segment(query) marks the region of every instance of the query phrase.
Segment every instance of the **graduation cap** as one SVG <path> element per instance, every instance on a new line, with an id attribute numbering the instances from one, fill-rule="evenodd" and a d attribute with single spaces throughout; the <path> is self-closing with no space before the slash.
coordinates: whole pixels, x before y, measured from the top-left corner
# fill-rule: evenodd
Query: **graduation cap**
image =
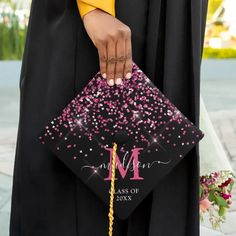
<path id="1" fill-rule="evenodd" d="M 152 82 L 135 63 L 133 63 L 132 78 L 119 85 L 109 86 L 99 71 L 84 88 L 62 111 L 60 115 L 54 118 L 43 130 L 39 138 L 42 144 L 47 144 L 54 154 L 103 201 L 110 206 L 110 223 L 113 219 L 113 206 L 115 215 L 121 219 L 126 219 L 142 201 L 157 185 L 185 156 L 196 144 L 204 134 L 172 104 Z"/>

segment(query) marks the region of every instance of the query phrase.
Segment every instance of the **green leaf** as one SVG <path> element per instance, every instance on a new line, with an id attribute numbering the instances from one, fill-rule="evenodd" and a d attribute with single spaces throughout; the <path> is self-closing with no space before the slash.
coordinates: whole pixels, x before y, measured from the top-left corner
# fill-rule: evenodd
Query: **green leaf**
<path id="1" fill-rule="evenodd" d="M 228 205 L 226 201 L 223 197 L 216 195 L 215 194 L 215 198 L 216 202 L 219 206 L 228 207 Z"/>
<path id="2" fill-rule="evenodd" d="M 224 215 L 226 211 L 225 212 L 225 207 L 221 206 L 220 205 L 218 212 L 219 216 L 224 216 Z"/>
<path id="3" fill-rule="evenodd" d="M 232 181 L 229 186 L 230 193 L 232 190 L 234 185 L 234 181 Z"/>
<path id="4" fill-rule="evenodd" d="M 209 194 L 208 198 L 210 202 L 212 202 L 216 201 L 214 192 L 212 191 L 210 191 Z"/>
<path id="5" fill-rule="evenodd" d="M 215 189 L 215 191 L 221 192 L 221 188 L 217 187 L 213 188 Z"/>

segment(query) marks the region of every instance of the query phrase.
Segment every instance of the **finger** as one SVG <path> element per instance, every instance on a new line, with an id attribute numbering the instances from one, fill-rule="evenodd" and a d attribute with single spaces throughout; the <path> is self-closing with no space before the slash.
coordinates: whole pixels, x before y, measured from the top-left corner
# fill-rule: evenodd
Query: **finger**
<path id="1" fill-rule="evenodd" d="M 108 84 L 112 86 L 113 85 L 114 85 L 115 66 L 115 55 L 116 57 L 115 48 L 116 46 L 114 41 L 113 40 L 109 40 L 107 46 L 107 76 Z"/>
<path id="2" fill-rule="evenodd" d="M 97 48 L 98 50 L 99 57 L 99 61 L 100 71 L 103 78 L 106 79 L 107 77 L 106 65 L 107 57 L 107 51 L 106 44 L 98 44 Z"/>
<path id="3" fill-rule="evenodd" d="M 116 46 L 116 58 L 115 75 L 115 83 L 117 84 L 121 84 L 122 82 L 122 77 L 124 77 L 124 73 L 125 59 L 126 55 L 125 54 L 125 38 L 120 38 L 117 43 Z"/>
<path id="4" fill-rule="evenodd" d="M 125 77 L 126 79 L 130 79 L 132 76 L 132 49 L 131 40 L 131 36 L 128 36 L 126 39 L 125 43 L 126 47 L 126 58 L 124 70 Z"/>

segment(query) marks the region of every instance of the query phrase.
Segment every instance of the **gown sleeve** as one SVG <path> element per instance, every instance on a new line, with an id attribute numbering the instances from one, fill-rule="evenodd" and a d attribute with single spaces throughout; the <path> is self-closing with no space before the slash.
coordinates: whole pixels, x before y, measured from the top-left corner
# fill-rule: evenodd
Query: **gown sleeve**
<path id="1" fill-rule="evenodd" d="M 77 4 L 78 6 L 79 12 L 82 18 L 83 18 L 84 15 L 93 10 L 97 8 L 98 8 L 114 16 L 115 16 L 115 0 L 77 0 Z"/>

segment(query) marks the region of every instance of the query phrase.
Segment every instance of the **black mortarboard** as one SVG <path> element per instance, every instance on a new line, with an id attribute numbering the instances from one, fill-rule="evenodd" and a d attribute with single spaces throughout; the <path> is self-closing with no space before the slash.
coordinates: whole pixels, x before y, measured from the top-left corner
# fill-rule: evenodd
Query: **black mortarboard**
<path id="1" fill-rule="evenodd" d="M 115 164 L 116 164 L 115 177 L 114 212 L 121 219 L 127 218 L 146 196 L 157 186 L 158 182 L 170 172 L 199 141 L 203 137 L 203 133 L 186 118 L 159 90 L 143 72 L 133 63 L 132 79 L 124 80 L 122 85 L 109 86 L 98 72 L 81 92 L 64 108 L 61 114 L 48 123 L 39 138 L 42 143 L 48 145 L 55 155 L 71 170 L 100 198 L 109 205 L 110 197 L 109 191 L 111 183 L 112 170 L 111 166 L 114 143 L 117 145 Z"/>

